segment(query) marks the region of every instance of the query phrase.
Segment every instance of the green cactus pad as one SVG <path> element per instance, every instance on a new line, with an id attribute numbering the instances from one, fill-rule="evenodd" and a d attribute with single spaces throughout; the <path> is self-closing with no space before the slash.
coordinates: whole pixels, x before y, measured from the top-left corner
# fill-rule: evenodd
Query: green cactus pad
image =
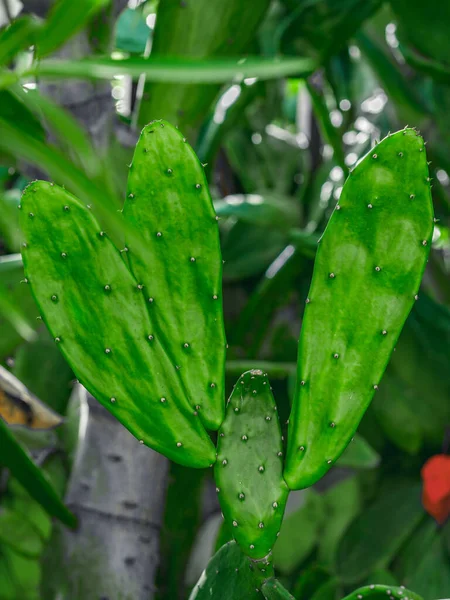
<path id="1" fill-rule="evenodd" d="M 277 579 L 271 578 L 265 582 L 262 586 L 262 590 L 265 600 L 295 600 L 294 596 L 291 595 Z"/>
<path id="2" fill-rule="evenodd" d="M 243 374 L 236 384 L 227 404 L 225 419 L 219 432 L 215 476 L 219 501 L 226 521 L 235 539 L 240 545 L 244 553 L 254 559 L 261 559 L 269 554 L 277 538 L 280 529 L 288 494 L 288 488 L 282 476 L 283 463 L 282 438 L 275 402 L 271 390 L 267 375 L 260 370 L 252 370 Z"/>
<path id="3" fill-rule="evenodd" d="M 192 592 L 188 600 L 262 600 L 264 597 L 261 591 L 261 587 L 265 579 L 264 574 L 260 573 L 243 553 L 235 542 L 231 541 L 224 545 L 211 559 Z"/>
<path id="4" fill-rule="evenodd" d="M 146 264 L 133 250 L 132 240 L 126 243 L 133 276 L 143 285 L 143 292 L 148 302 L 154 337 L 164 345 L 170 362 L 178 367 L 180 379 L 191 406 L 208 429 L 217 430 L 224 417 L 224 372 L 226 345 L 222 305 L 222 263 L 218 225 L 203 168 L 192 149 L 179 131 L 164 121 L 155 121 L 144 128 L 137 144 L 129 174 L 127 198 L 124 208 L 124 215 L 131 225 L 138 229 L 152 258 L 152 265 Z"/>
<path id="5" fill-rule="evenodd" d="M 284 476 L 291 489 L 300 489 L 311 485 L 324 475 L 345 449 L 355 431 L 377 388 L 403 325 L 415 301 L 428 256 L 433 229 L 433 212 L 424 141 L 414 130 L 405 129 L 384 139 L 357 165 L 345 183 L 340 199 L 319 244 L 310 291 L 308 297 L 299 345 L 297 383 L 290 420 L 287 459 Z"/>
<path id="6" fill-rule="evenodd" d="M 26 188 L 22 197 L 21 227 L 26 239 L 22 252 L 26 276 L 47 327 L 81 383 L 141 441 L 179 463 L 195 467 L 205 467 L 214 462 L 214 449 L 200 421 L 188 403 L 177 371 L 162 340 L 156 335 L 146 292 L 131 274 L 119 252 L 101 229 L 90 210 L 65 190 L 46 182 L 35 182 Z"/>
<path id="7" fill-rule="evenodd" d="M 344 598 L 343 600 L 362 600 L 366 599 L 375 600 L 423 600 L 421 596 L 407 589 L 403 586 L 397 587 L 384 585 L 372 584 L 359 588 Z"/>

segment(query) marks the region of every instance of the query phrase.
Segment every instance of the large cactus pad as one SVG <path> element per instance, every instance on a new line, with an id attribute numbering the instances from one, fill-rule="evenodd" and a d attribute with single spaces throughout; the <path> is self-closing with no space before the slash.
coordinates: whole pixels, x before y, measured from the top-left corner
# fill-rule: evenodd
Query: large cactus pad
<path id="1" fill-rule="evenodd" d="M 433 228 L 433 213 L 424 141 L 414 130 L 406 129 L 384 139 L 355 168 L 345 184 L 339 201 L 319 245 L 299 343 L 297 383 L 289 428 L 287 461 L 284 476 L 291 489 L 300 489 L 311 485 L 319 479 L 339 457 L 352 437 L 379 384 L 393 348 L 416 297 L 429 252 Z"/>
<path id="2" fill-rule="evenodd" d="M 224 516 L 234 537 L 246 554 L 255 559 L 262 558 L 269 554 L 276 540 L 281 525 L 288 493 L 288 489 L 282 475 L 283 458 L 281 432 L 275 403 L 267 376 L 261 370 L 253 370 L 246 373 L 238 380 L 227 404 L 225 421 L 219 431 L 217 460 L 215 471 L 218 496 Z"/>
<path id="3" fill-rule="evenodd" d="M 179 349 L 178 339 L 159 338 L 147 289 L 131 274 L 120 253 L 102 230 L 89 209 L 65 190 L 46 182 L 35 182 L 26 189 L 22 197 L 21 226 L 25 236 L 23 255 L 25 273 L 46 325 L 81 383 L 141 441 L 179 463 L 196 467 L 205 467 L 214 461 L 214 448 L 187 396 L 184 385 L 173 359 Z"/>

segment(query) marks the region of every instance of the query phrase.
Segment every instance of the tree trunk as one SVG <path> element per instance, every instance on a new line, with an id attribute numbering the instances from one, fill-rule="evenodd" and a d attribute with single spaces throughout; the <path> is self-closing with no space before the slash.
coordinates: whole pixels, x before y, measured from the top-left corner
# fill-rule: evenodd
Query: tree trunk
<path id="1" fill-rule="evenodd" d="M 67 566 L 65 577 L 67 589 L 63 600 L 151 600 L 154 596 L 154 582 L 159 554 L 159 533 L 162 520 L 167 478 L 168 462 L 163 456 L 142 445 L 80 386 L 80 408 L 81 412 L 78 447 L 66 499 L 67 504 L 79 519 L 79 527 L 76 531 L 62 530 L 63 563 Z"/>

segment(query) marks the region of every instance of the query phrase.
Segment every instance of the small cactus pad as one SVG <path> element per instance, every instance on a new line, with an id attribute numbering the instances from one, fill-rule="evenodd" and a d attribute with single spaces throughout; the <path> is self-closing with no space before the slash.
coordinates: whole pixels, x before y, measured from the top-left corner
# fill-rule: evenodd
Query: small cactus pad
<path id="1" fill-rule="evenodd" d="M 26 240 L 22 252 L 26 277 L 48 329 L 81 383 L 142 442 L 181 464 L 203 468 L 214 462 L 214 448 L 201 423 L 188 402 L 177 370 L 165 345 L 167 341 L 158 338 L 146 294 L 128 269 L 120 253 L 104 233 L 89 209 L 62 188 L 39 180 L 27 187 L 22 196 L 21 227 Z"/>
<path id="2" fill-rule="evenodd" d="M 265 600 L 295 600 L 294 596 L 291 595 L 277 579 L 271 578 L 265 582 L 262 586 L 262 590 Z"/>
<path id="3" fill-rule="evenodd" d="M 284 478 L 292 490 L 310 486 L 325 474 L 345 449 L 355 431 L 377 388 L 404 323 L 416 299 L 430 248 L 433 229 L 433 211 L 424 141 L 413 129 L 405 129 L 386 138 L 361 160 L 346 181 L 338 204 L 319 243 L 299 344 L 297 382 L 289 428 L 287 459 Z"/>
<path id="4" fill-rule="evenodd" d="M 218 497 L 225 520 L 235 539 L 240 545 L 243 552 L 254 559 L 261 559 L 269 554 L 276 540 L 281 525 L 288 494 L 288 488 L 282 476 L 283 460 L 281 431 L 275 403 L 267 376 L 260 370 L 252 370 L 243 374 L 236 384 L 227 404 L 225 419 L 219 431 L 215 475 Z"/>
<path id="5" fill-rule="evenodd" d="M 251 561 L 242 552 L 236 542 L 232 541 L 224 545 L 211 559 L 191 593 L 189 600 L 263 600 L 264 596 L 261 591 L 261 587 L 266 577 L 255 568 Z M 268 574 L 273 576 L 273 570 Z"/>
<path id="6" fill-rule="evenodd" d="M 359 588 L 344 598 L 343 600 L 362 600 L 366 599 L 373 600 L 422 600 L 422 597 L 415 593 L 407 589 L 403 586 L 397 587 L 384 585 L 372 584 Z"/>
<path id="7" fill-rule="evenodd" d="M 131 240 L 126 244 L 132 272 L 143 287 L 144 297 L 153 299 L 149 305 L 154 335 L 164 345 L 170 361 L 178 366 L 182 386 L 193 410 L 197 411 L 200 419 L 207 428 L 217 430 L 224 417 L 224 370 L 226 346 L 222 306 L 222 263 L 218 225 L 203 168 L 194 152 L 180 132 L 165 121 L 154 121 L 144 128 L 137 144 L 129 173 L 127 197 L 124 208 L 125 219 L 139 231 L 152 259 L 149 265 L 134 251 Z"/>

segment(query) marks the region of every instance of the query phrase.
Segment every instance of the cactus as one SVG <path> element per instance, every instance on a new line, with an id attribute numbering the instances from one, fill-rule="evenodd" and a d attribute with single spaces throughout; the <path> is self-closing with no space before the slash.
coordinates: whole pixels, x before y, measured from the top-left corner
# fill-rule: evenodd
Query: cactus
<path id="1" fill-rule="evenodd" d="M 311 287 L 308 295 L 299 347 L 297 382 L 292 412 L 290 418 L 287 459 L 284 476 L 291 489 L 300 489 L 311 485 L 323 476 L 344 450 L 356 429 L 377 388 L 402 327 L 415 300 L 428 255 L 433 228 L 433 214 L 426 156 L 423 139 L 413 130 L 405 129 L 384 139 L 359 163 L 348 178 L 337 206 L 319 244 Z"/>
<path id="2" fill-rule="evenodd" d="M 141 441 L 179 463 L 196 467 L 205 467 L 215 461 L 214 449 L 196 413 L 189 404 L 176 365 L 170 357 L 176 353 L 165 346 L 167 340 L 157 338 L 148 292 L 131 274 L 120 253 L 102 230 L 90 210 L 65 190 L 49 183 L 38 181 L 27 187 L 22 196 L 21 225 L 26 240 L 22 251 L 26 277 L 48 329 L 78 378 L 93 395 L 105 406 Z"/>
<path id="3" fill-rule="evenodd" d="M 366 599 L 375 600 L 423 600 L 420 596 L 402 586 L 398 587 L 374 584 L 372 584 L 359 588 L 344 598 L 343 600 L 362 600 Z"/>
<path id="4" fill-rule="evenodd" d="M 226 343 L 223 320 L 221 284 L 222 266 L 218 226 L 203 168 L 191 147 L 186 142 L 181 133 L 164 121 L 158 121 L 145 127 L 137 144 L 129 174 L 127 199 L 124 208 L 125 219 L 139 230 L 152 260 L 150 266 L 133 251 L 132 241 L 126 244 L 132 272 L 139 283 L 144 286 L 145 297 L 154 299 L 148 306 L 155 339 L 163 345 L 171 363 L 178 366 L 180 379 L 193 411 L 197 411 L 205 427 L 214 430 L 218 429 L 224 417 L 224 370 Z"/>
<path id="5" fill-rule="evenodd" d="M 266 374 L 259 370 L 252 370 L 243 374 L 236 384 L 227 404 L 225 420 L 219 432 L 215 473 L 218 496 L 225 520 L 244 553 L 255 559 L 261 559 L 269 554 L 276 540 L 281 525 L 288 493 L 288 488 L 282 476 L 283 458 L 281 432 L 275 403 Z"/>
<path id="6" fill-rule="evenodd" d="M 271 578 L 265 582 L 262 586 L 262 590 L 265 600 L 296 600 L 284 587 L 277 579 Z"/>
<path id="7" fill-rule="evenodd" d="M 213 598 L 215 600 L 262 600 L 261 587 L 266 577 L 273 575 L 273 571 L 262 574 L 243 553 L 235 542 L 231 541 L 226 544 L 213 556 L 190 595 L 189 600 L 205 600 Z"/>

